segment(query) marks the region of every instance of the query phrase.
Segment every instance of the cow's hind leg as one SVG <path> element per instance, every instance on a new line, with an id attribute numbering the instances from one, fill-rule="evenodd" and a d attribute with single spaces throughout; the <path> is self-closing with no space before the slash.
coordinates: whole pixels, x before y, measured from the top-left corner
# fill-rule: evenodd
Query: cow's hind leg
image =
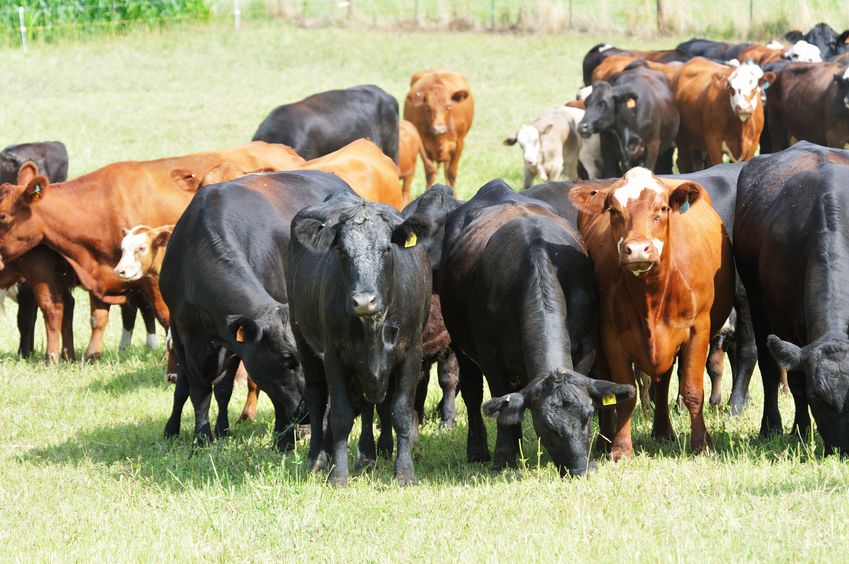
<path id="1" fill-rule="evenodd" d="M 707 360 L 706 367 L 711 383 L 711 394 L 709 400 L 709 404 L 715 407 L 720 405 L 722 400 L 721 393 L 721 388 L 724 369 L 725 350 L 723 340 L 719 338 L 718 342 L 712 342 L 710 346 Z"/>
<path id="2" fill-rule="evenodd" d="M 681 365 L 681 388 L 683 401 L 689 412 L 691 421 L 691 447 L 694 452 L 700 452 L 710 446 L 710 439 L 706 429 L 703 413 L 704 395 L 704 368 L 709 346 L 709 322 L 699 325 L 697 321 L 696 330 L 680 356 L 679 361 Z"/>
<path id="3" fill-rule="evenodd" d="M 437 367 L 439 383 L 443 395 L 438 405 L 438 409 L 440 416 L 440 423 L 442 427 L 447 428 L 453 427 L 456 417 L 456 395 L 459 382 L 459 370 L 456 356 L 452 350 L 449 349 L 441 353 L 437 361 Z"/>
<path id="4" fill-rule="evenodd" d="M 462 396 L 467 408 L 468 424 L 467 451 L 467 458 L 469 462 L 487 462 L 491 460 L 487 444 L 487 435 L 481 410 L 483 395 L 483 374 L 476 364 L 470 359 L 455 349 L 460 373 L 459 383 Z"/>
<path id="5" fill-rule="evenodd" d="M 20 335 L 19 354 L 24 358 L 28 358 L 34 353 L 34 334 L 38 308 L 33 291 L 29 284 L 21 283 L 18 287 L 18 301 L 17 324 Z"/>
<path id="6" fill-rule="evenodd" d="M 659 440 L 675 440 L 675 435 L 670 419 L 668 394 L 672 373 L 672 369 L 664 374 L 654 382 L 654 403 L 655 409 L 652 430 L 652 436 Z"/>
<path id="7" fill-rule="evenodd" d="M 244 406 L 241 414 L 237 422 L 238 423 L 248 420 L 255 420 L 258 402 L 259 388 L 255 381 L 246 373 L 243 364 L 240 364 L 239 371 L 245 371 L 247 388 L 248 390 Z M 234 378 L 234 382 L 239 380 L 238 373 L 236 378 Z"/>
<path id="8" fill-rule="evenodd" d="M 213 388 L 218 410 L 215 428 L 215 433 L 216 437 L 222 437 L 228 435 L 230 431 L 228 412 L 229 402 L 231 398 L 233 390 L 235 374 L 241 362 L 238 357 L 231 355 L 226 362 L 224 377 L 217 382 Z"/>
<path id="9" fill-rule="evenodd" d="M 374 465 L 376 460 L 376 451 L 374 435 L 374 418 L 375 404 L 362 401 L 361 404 L 361 433 L 357 447 L 357 454 L 355 462 L 355 469 L 362 469 L 370 467 Z"/>

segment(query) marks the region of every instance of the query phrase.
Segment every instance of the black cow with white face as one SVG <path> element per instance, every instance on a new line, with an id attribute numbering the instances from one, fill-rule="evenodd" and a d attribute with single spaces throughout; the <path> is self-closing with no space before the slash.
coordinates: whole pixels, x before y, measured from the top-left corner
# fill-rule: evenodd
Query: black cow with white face
<path id="1" fill-rule="evenodd" d="M 208 413 L 214 382 L 219 411 L 215 428 L 217 436 L 226 433 L 229 428 L 227 408 L 232 390 L 232 376 L 240 358 L 255 382 L 269 397 L 275 409 L 276 446 L 283 452 L 294 445 L 294 426 L 302 417 L 303 376 L 300 371 L 294 339 L 289 323 L 289 302 L 284 273 L 292 219 L 298 211 L 337 192 L 353 193 L 347 184 L 334 175 L 315 171 L 247 175 L 234 181 L 206 187 L 197 193 L 175 226 L 169 241 L 160 276 L 160 289 L 170 311 L 173 346 L 179 365 L 173 411 L 165 430 L 166 437 L 179 434 L 180 414 L 186 395 L 190 396 L 195 412 L 195 433 L 201 441 L 213 439 Z M 233 370 L 224 371 L 224 362 Z"/>
<path id="2" fill-rule="evenodd" d="M 484 373 L 494 399 L 483 407 L 485 413 L 496 418 L 498 425 L 494 467 L 514 466 L 521 436 L 521 413 L 530 409 L 538 436 L 562 474 L 581 475 L 589 469 L 590 429 L 594 409 L 634 396 L 634 388 L 586 377 L 595 359 L 598 335 L 598 305 L 592 269 L 580 234 L 546 204 L 516 193 L 500 179 L 484 185 L 474 197 L 451 213 L 446 220 L 443 254 L 438 277 L 443 316 L 460 364 L 460 386 L 469 417 L 467 456 L 472 461 L 490 460 L 481 413 Z"/>
<path id="3" fill-rule="evenodd" d="M 764 382 L 764 412 L 761 427 L 761 434 L 778 433 L 782 428 L 777 402 L 779 362 L 788 370 L 788 379 L 795 403 L 794 431 L 804 436 L 810 428 L 809 407 L 828 452 L 836 449 L 845 454 L 849 453 L 849 295 L 849 217 L 845 212 L 849 207 L 849 152 L 800 142 L 787 150 L 753 159 L 743 169 L 739 177 L 734 230 L 735 259 L 749 297 L 758 351 L 758 362 Z"/>
<path id="4" fill-rule="evenodd" d="M 309 461 L 311 470 L 323 469 L 332 453 L 331 484 L 345 485 L 348 478 L 347 442 L 357 405 L 382 404 L 391 408 L 391 418 L 398 442 L 395 477 L 402 486 L 416 482 L 410 449 L 415 438 L 413 398 L 421 367 L 422 347 L 422 330 L 427 320 L 431 294 L 431 273 L 425 248 L 419 244 L 415 221 L 403 219 L 386 205 L 370 203 L 346 194 L 303 210 L 294 218 L 286 268 L 287 282 L 291 299 L 293 330 L 304 369 L 307 405 L 312 416 Z M 326 432 L 317 414 L 325 412 L 329 398 L 330 405 Z M 322 450 L 329 444 L 333 453 Z"/>
<path id="5" fill-rule="evenodd" d="M 586 112 L 578 127 L 579 134 L 586 138 L 599 132 L 605 177 L 618 177 L 631 168 L 641 166 L 660 173 L 672 173 L 672 156 L 680 120 L 676 101 L 667 79 L 662 73 L 648 69 L 642 61 L 628 66 L 625 70 L 612 76 L 610 80 L 596 82 L 590 95 L 586 100 Z"/>

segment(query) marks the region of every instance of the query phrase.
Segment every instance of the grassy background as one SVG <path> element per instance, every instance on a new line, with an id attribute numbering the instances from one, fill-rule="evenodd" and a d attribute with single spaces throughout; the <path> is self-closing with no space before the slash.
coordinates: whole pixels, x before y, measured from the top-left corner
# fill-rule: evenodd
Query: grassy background
<path id="1" fill-rule="evenodd" d="M 821 458 L 819 440 L 796 442 L 785 436 L 766 441 L 757 438 L 762 391 L 757 374 L 753 380 L 754 404 L 738 419 L 719 409 L 707 409 L 707 423 L 717 448 L 711 454 L 689 454 L 689 417 L 675 412 L 676 443 L 657 444 L 649 438 L 650 420 L 637 414 L 635 433 L 636 458 L 617 464 L 601 462 L 599 472 L 586 479 L 560 480 L 526 423 L 524 463 L 514 474 L 492 474 L 486 466 L 465 464 L 465 417 L 461 401 L 457 428 L 446 431 L 427 423 L 415 454 L 419 485 L 402 491 L 394 485 L 389 461 L 355 478 L 345 491 L 324 486 L 324 475 L 305 475 L 305 441 L 283 458 L 271 450 L 272 409 L 263 396 L 257 422 L 239 425 L 231 438 L 199 450 L 190 447 L 192 409 L 186 408 L 182 438 L 168 443 L 160 435 L 171 405 L 171 389 L 162 378 L 162 351 L 144 352 L 140 330 L 132 350 L 118 354 L 119 315 L 110 322 L 103 361 L 89 367 L 67 363 L 55 368 L 16 359 L 15 306 L 8 304 L 0 339 L 0 527 L 0 560 L 266 560 L 273 559 L 420 560 L 799 560 L 846 560 L 849 467 L 836 457 Z M 4 51 L 2 68 L 15 70 L 0 92 L 2 143 L 58 138 L 68 145 L 73 176 L 117 160 L 150 158 L 245 143 L 271 107 L 328 88 L 373 81 L 402 98 L 411 72 L 441 65 L 467 73 L 478 111 L 459 171 L 459 193 L 467 198 L 484 182 L 498 175 L 519 186 L 522 166 L 517 149 L 502 146 L 501 140 L 545 108 L 571 98 L 580 82 L 580 58 L 602 36 L 499 36 L 487 34 L 401 33 L 331 29 L 312 31 L 272 24 L 254 24 L 237 34 L 205 28 L 187 28 L 87 43 L 35 47 L 27 54 Z M 77 344 L 80 352 L 88 339 L 86 297 L 78 291 Z M 662 47 L 681 39 L 619 42 L 629 47 Z M 239 387 L 231 405 L 231 421 L 238 415 L 245 391 Z M 792 401 L 780 398 L 786 425 L 792 420 Z M 428 400 L 432 411 L 438 398 L 436 392 Z"/>

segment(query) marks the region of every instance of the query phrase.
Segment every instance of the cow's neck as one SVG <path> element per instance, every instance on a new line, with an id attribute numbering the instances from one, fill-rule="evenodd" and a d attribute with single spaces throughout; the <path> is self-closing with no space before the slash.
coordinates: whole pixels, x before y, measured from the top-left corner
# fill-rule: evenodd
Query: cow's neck
<path id="1" fill-rule="evenodd" d="M 549 269 L 550 265 L 546 260 L 532 257 L 530 261 L 532 265 L 524 282 L 524 295 L 520 298 L 521 306 L 520 320 L 526 376 L 530 379 L 541 373 L 573 368 L 571 353 L 571 340 L 567 325 L 567 314 L 565 300 L 558 279 Z"/>
<path id="2" fill-rule="evenodd" d="M 846 291 L 845 284 L 841 279 L 845 274 L 834 267 L 835 263 L 849 261 L 849 243 L 836 230 L 820 236 L 821 241 L 828 241 L 825 245 L 820 244 L 809 260 L 807 269 L 804 300 L 805 318 L 804 323 L 799 323 L 800 331 L 804 331 L 804 335 L 798 335 L 800 342 L 809 343 L 828 335 L 840 335 L 845 338 L 849 329 L 849 296 Z"/>
<path id="3" fill-rule="evenodd" d="M 631 274 L 623 271 L 622 275 L 628 298 L 639 318 L 647 322 L 647 326 L 651 326 L 660 318 L 667 317 L 668 310 L 672 305 L 670 301 L 670 288 L 676 288 L 685 287 L 686 283 L 678 274 L 669 252 L 667 259 L 661 261 L 645 276 L 638 278 Z"/>

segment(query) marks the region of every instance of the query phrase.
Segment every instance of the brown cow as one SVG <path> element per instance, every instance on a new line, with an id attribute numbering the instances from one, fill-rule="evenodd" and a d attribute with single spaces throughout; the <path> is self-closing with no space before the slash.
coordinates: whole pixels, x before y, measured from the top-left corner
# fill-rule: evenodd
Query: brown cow
<path id="1" fill-rule="evenodd" d="M 627 67 L 636 61 L 644 61 L 646 66 L 650 69 L 663 73 L 671 85 L 683 65 L 677 62 L 667 63 L 659 63 L 629 55 L 611 55 L 603 60 L 593 71 L 592 76 L 592 82 L 605 81 L 615 74 L 622 71 Z"/>
<path id="2" fill-rule="evenodd" d="M 411 79 L 411 87 L 404 104 L 404 119 L 414 124 L 420 135 L 424 144 L 426 154 L 432 162 L 432 166 L 426 166 L 426 187 L 433 185 L 439 164 L 443 163 L 445 167 L 445 176 L 447 184 L 453 188 L 456 181 L 459 162 L 464 146 L 464 139 L 473 122 L 474 112 L 474 100 L 464 75 L 460 73 L 444 70 L 429 70 L 415 73 Z"/>
<path id="3" fill-rule="evenodd" d="M 402 197 L 403 205 L 406 206 L 410 200 L 410 192 L 416 169 L 418 157 L 421 157 L 423 163 L 426 170 L 433 167 L 433 165 L 425 152 L 422 140 L 415 126 L 410 122 L 406 120 L 401 120 L 399 127 L 399 158 L 398 163 L 399 175 L 403 182 L 402 189 Z"/>
<path id="4" fill-rule="evenodd" d="M 601 300 L 601 340 L 607 367 L 614 382 L 634 384 L 634 366 L 655 379 L 655 413 L 652 436 L 667 439 L 674 437 L 668 410 L 668 389 L 676 357 L 679 363 L 680 391 L 691 418 L 691 445 L 694 451 L 702 451 L 709 443 L 702 412 L 704 401 L 704 372 L 711 336 L 722 327 L 731 310 L 734 293 L 734 270 L 730 240 L 703 187 L 695 183 L 678 180 L 661 180 L 642 168 L 634 168 L 608 188 L 579 184 L 570 191 L 570 198 L 579 210 L 578 224 L 592 258 Z M 601 434 L 613 438 L 611 457 L 615 460 L 633 453 L 630 422 L 635 400 L 627 400 L 616 405 L 615 434 L 607 420 Z"/>
<path id="5" fill-rule="evenodd" d="M 685 173 L 703 169 L 705 165 L 705 152 L 708 167 L 722 163 L 723 154 L 727 154 L 733 163 L 748 160 L 754 157 L 764 124 L 764 114 L 761 96 L 763 83 L 775 80 L 775 74 L 771 72 L 764 73 L 756 64 L 743 64 L 737 67 L 724 65 L 696 56 L 684 65 L 672 85 L 680 115 L 680 125 L 677 139 L 679 172 Z"/>
<path id="6" fill-rule="evenodd" d="M 366 200 L 384 203 L 400 210 L 402 206 L 402 197 L 397 167 L 392 159 L 388 157 L 373 143 L 365 139 L 359 139 L 331 153 L 304 163 L 297 169 L 302 170 L 317 170 L 335 174 L 347 182 L 358 195 Z"/>
<path id="7" fill-rule="evenodd" d="M 187 179 L 202 178 L 213 168 L 224 162 L 255 168 L 271 168 L 292 161 L 291 149 L 280 145 L 252 143 L 241 148 L 149 161 L 130 161 L 112 164 L 72 180 L 52 185 L 33 168 L 20 177 L 18 186 L 7 185 L 0 186 L 0 266 L 16 259 L 39 244 L 46 244 L 70 262 L 81 284 L 92 293 L 92 336 L 85 358 L 97 357 L 102 349 L 102 337 L 108 318 L 108 303 L 123 304 L 134 285 L 127 285 L 117 278 L 113 269 L 120 257 L 121 228 L 139 224 L 159 225 L 175 223 L 193 196 L 192 182 L 186 183 Z M 160 322 L 167 326 L 168 312 L 155 285 L 143 279 L 136 284 L 153 303 Z"/>

